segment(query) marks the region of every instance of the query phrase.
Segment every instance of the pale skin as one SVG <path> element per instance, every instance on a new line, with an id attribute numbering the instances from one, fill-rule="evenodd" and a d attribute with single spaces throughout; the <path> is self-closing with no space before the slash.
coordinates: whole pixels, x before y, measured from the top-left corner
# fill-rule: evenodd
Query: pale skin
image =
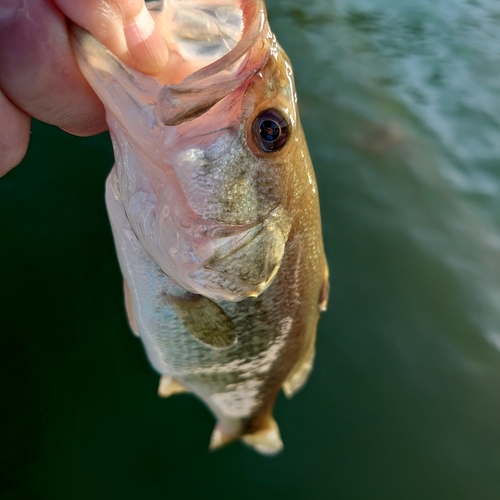
<path id="1" fill-rule="evenodd" d="M 0 177 L 20 163 L 25 155 L 29 142 L 31 117 L 59 127 L 72 134 L 80 136 L 90 136 L 106 130 L 104 108 L 79 71 L 70 43 L 69 22 L 73 22 L 86 29 L 128 65 L 144 73 L 155 74 L 168 63 L 168 52 L 166 46 L 142 0 L 0 0 Z"/>

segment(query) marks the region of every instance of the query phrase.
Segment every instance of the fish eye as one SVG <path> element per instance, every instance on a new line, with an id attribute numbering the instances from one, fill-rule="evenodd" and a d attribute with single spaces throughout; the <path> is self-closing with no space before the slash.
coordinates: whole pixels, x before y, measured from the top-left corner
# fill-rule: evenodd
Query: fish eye
<path id="1" fill-rule="evenodd" d="M 260 113 L 253 123 L 252 134 L 257 145 L 263 152 L 274 152 L 283 148 L 287 141 L 289 136 L 289 125 L 287 121 L 280 112 L 275 109 L 269 109 Z"/>

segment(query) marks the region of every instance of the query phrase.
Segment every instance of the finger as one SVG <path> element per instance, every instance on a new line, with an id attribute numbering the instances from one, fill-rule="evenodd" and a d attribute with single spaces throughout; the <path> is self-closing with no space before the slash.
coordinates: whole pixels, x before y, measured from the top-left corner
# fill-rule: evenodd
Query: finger
<path id="1" fill-rule="evenodd" d="M 67 17 L 90 32 L 102 43 L 125 63 L 134 67 L 142 72 L 152 74 L 156 73 L 163 69 L 168 63 L 168 52 L 166 44 L 159 30 L 156 26 L 143 0 L 55 0 L 56 4 Z"/>
<path id="2" fill-rule="evenodd" d="M 28 145 L 30 133 L 30 117 L 25 113 L 21 111 L 17 108 L 8 100 L 4 94 L 0 92 L 0 114 L 1 118 L 0 123 L 0 177 L 4 175 L 10 170 L 21 162 L 26 153 Z"/>
<path id="3" fill-rule="evenodd" d="M 0 87 L 12 103 L 28 114 L 42 121 L 59 126 L 69 132 L 78 135 L 93 135 L 106 129 L 104 109 L 79 70 L 69 42 L 66 20 L 61 12 L 48 0 L 31 0 L 27 2 L 19 0 L 11 0 L 0 8 Z"/>

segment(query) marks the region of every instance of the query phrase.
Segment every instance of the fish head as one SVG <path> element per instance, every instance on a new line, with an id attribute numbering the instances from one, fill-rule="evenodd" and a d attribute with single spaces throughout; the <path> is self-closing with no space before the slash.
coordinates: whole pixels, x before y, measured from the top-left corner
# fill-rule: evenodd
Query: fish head
<path id="1" fill-rule="evenodd" d="M 290 63 L 269 28 L 261 2 L 242 1 L 244 28 L 240 41 L 226 55 L 190 74 L 180 83 L 164 84 L 165 75 L 157 79 L 129 69 L 97 42 L 77 31 L 75 37 L 81 68 L 106 107 L 115 150 L 118 185 L 116 190 L 135 234 L 153 260 L 170 278 L 186 289 L 213 299 L 237 301 L 260 295 L 272 282 L 280 266 L 293 222 L 293 211 L 297 196 L 297 171 L 303 163 L 305 142 L 298 118 L 296 96 Z"/>

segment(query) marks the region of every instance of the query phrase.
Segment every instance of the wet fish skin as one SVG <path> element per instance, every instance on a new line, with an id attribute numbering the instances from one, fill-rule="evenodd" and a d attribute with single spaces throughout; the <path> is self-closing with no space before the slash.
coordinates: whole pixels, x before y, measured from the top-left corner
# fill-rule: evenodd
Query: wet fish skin
<path id="1" fill-rule="evenodd" d="M 261 27 L 253 52 L 246 59 L 262 63 L 245 81 L 213 105 L 178 125 L 165 125 L 158 117 L 158 96 L 165 95 L 157 81 L 134 72 L 124 66 L 89 35 L 77 30 L 75 46 L 85 75 L 106 106 L 115 149 L 116 163 L 107 181 L 106 201 L 125 284 L 128 316 L 133 330 L 141 337 L 152 366 L 164 376 L 160 392 L 165 395 L 187 388 L 201 398 L 219 420 L 211 440 L 214 448 L 239 437 L 262 453 L 275 453 L 283 446 L 271 412 L 278 392 L 281 387 L 291 396 L 306 380 L 312 366 L 317 322 L 328 298 L 328 273 L 323 248 L 317 187 L 304 135 L 298 117 L 291 65 L 265 22 Z M 147 212 L 168 218 L 165 207 L 182 210 L 205 221 L 205 226 L 187 235 L 204 240 L 203 231 L 219 234 L 219 241 L 198 265 L 189 270 L 189 283 L 157 256 L 165 249 L 165 242 L 145 241 L 144 233 L 159 234 L 158 227 L 143 215 Z M 285 110 L 293 133 L 282 151 L 264 154 L 252 139 L 252 125 L 256 115 L 268 108 Z M 184 154 L 183 169 L 167 167 Z M 251 283 L 243 294 L 243 282 Z M 233 186 L 242 180 L 244 189 Z"/>

